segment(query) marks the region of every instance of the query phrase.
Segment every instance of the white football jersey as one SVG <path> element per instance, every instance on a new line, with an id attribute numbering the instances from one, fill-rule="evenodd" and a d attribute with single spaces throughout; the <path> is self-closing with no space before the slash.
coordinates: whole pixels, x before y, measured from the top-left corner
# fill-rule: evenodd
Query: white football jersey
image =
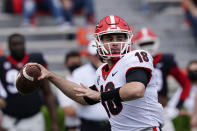
<path id="1" fill-rule="evenodd" d="M 128 70 L 136 68 L 142 68 L 147 70 L 151 73 L 150 77 L 149 82 L 147 85 L 144 97 L 134 100 L 121 102 L 119 101 L 107 101 L 103 103 L 102 103 L 106 110 L 109 116 L 111 125 L 112 127 L 112 131 L 143 131 L 141 130 L 148 128 L 146 127 L 151 127 L 163 125 L 163 110 L 162 105 L 158 103 L 158 96 L 157 91 L 155 74 L 153 64 L 153 60 L 151 55 L 147 52 L 143 50 L 134 50 L 127 54 L 122 58 L 106 73 L 105 73 L 104 69 L 107 65 L 108 64 L 103 64 L 102 66 L 98 68 L 97 73 L 97 78 L 95 82 L 95 84 L 98 90 L 102 92 L 103 91 L 108 91 L 122 86 L 127 83 L 126 82 L 126 74 Z"/>

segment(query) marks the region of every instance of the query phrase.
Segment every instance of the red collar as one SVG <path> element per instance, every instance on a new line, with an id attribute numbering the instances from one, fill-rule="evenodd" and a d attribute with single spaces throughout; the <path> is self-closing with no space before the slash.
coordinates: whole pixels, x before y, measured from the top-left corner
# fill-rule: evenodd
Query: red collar
<path id="1" fill-rule="evenodd" d="M 20 61 L 18 61 L 14 59 L 10 56 L 7 56 L 8 62 L 9 60 L 11 64 L 20 69 L 21 68 L 26 64 L 29 59 L 29 54 L 25 54 L 24 58 Z"/>
<path id="2" fill-rule="evenodd" d="M 154 59 L 153 62 L 154 66 L 161 60 L 162 56 L 162 55 L 163 54 L 159 53 L 157 54 L 152 58 Z"/>
<path id="3" fill-rule="evenodd" d="M 101 70 L 102 70 L 102 76 L 104 80 L 106 80 L 111 71 L 114 67 L 118 61 L 114 64 L 113 65 L 110 69 L 108 66 L 108 64 L 104 65 Z"/>

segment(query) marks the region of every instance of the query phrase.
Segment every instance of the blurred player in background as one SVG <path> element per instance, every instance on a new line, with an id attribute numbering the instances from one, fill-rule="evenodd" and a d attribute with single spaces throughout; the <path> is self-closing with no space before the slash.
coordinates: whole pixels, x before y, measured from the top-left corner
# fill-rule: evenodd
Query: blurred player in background
<path id="1" fill-rule="evenodd" d="M 44 104 L 44 99 L 46 105 L 48 108 L 52 118 L 53 122 L 51 127 L 51 131 L 58 131 L 58 118 L 57 118 L 55 102 L 47 80 L 43 80 L 41 89 L 42 95 L 40 91 L 29 95 L 21 95 L 17 90 L 15 86 L 15 80 L 20 69 L 28 62 L 37 62 L 41 64 L 45 67 L 47 67 L 47 64 L 43 57 L 41 53 L 34 53 L 30 54 L 26 53 L 25 43 L 25 39 L 23 35 L 19 34 L 13 34 L 8 37 L 8 48 L 11 54 L 7 56 L 1 56 L 0 59 L 0 101 L 4 101 L 5 103 L 0 102 L 0 107 L 2 107 L 3 116 L 1 126 L 7 131 L 45 131 L 45 125 L 42 113 L 39 111 Z"/>
<path id="2" fill-rule="evenodd" d="M 108 120 L 107 114 L 101 104 L 102 103 L 99 103 L 94 105 L 88 106 L 78 105 L 77 109 L 77 113 L 81 120 L 81 126 L 80 131 L 110 131 L 111 129 L 111 127 Z M 98 67 L 102 64 L 97 53 L 97 50 L 95 41 L 93 39 L 88 45 L 87 50 L 89 55 L 88 58 L 89 62 L 86 64 L 76 69 L 72 74 L 74 82 L 77 82 L 78 84 L 82 83 L 85 85 L 90 86 L 94 84 L 94 82 L 96 75 L 96 71 Z"/>
<path id="3" fill-rule="evenodd" d="M 76 101 L 85 105 L 92 104 L 100 103 L 101 101 L 108 114 L 109 119 L 111 126 L 111 131 L 135 131 L 139 130 L 148 131 L 159 131 L 164 124 L 163 119 L 163 110 L 162 106 L 158 101 L 156 78 L 157 77 L 153 66 L 153 60 L 151 55 L 147 52 L 143 50 L 135 50 L 131 51 L 131 40 L 133 36 L 133 33 L 127 23 L 123 19 L 118 16 L 110 15 L 112 16 L 107 16 L 101 19 L 95 30 L 95 35 L 98 53 L 103 60 L 107 62 L 103 64 L 97 69 L 96 74 L 96 78 L 94 84 L 89 88 L 81 83 L 80 85 L 60 77 L 49 71 L 41 65 L 36 63 L 29 63 L 29 65 L 36 65 L 40 67 L 42 74 L 38 80 L 47 79 L 57 86 L 64 94 Z M 82 76 L 87 74 L 81 74 Z M 97 113 L 96 109 L 94 113 Z"/>
<path id="4" fill-rule="evenodd" d="M 166 110 L 165 111 L 170 110 L 175 112 L 170 114 L 173 115 L 173 119 L 176 115 L 175 114 L 177 113 L 174 113 L 179 111 L 177 110 L 183 107 L 182 106 L 185 100 L 189 95 L 190 89 L 191 84 L 188 78 L 181 70 L 178 66 L 176 61 L 175 60 L 173 55 L 171 54 L 164 54 L 159 52 L 159 47 L 160 43 L 159 39 L 153 31 L 147 28 L 142 28 L 137 32 L 134 41 L 135 39 L 135 43 L 134 45 L 136 49 L 143 49 L 148 51 L 153 57 L 153 63 L 156 71 L 157 77 L 158 91 L 159 97 L 159 101 L 163 106 Z M 179 96 L 178 101 L 176 104 L 176 108 L 172 109 L 167 107 L 168 98 L 169 92 L 169 88 L 167 82 L 167 78 L 169 75 L 173 76 L 179 83 L 181 85 L 182 89 L 180 97 Z M 169 126 L 173 128 L 172 126 L 174 125 L 170 124 L 169 123 Z M 165 126 L 167 126 L 168 125 L 167 122 L 166 122 Z M 167 116 L 167 115 L 168 114 L 164 115 Z"/>
<path id="5" fill-rule="evenodd" d="M 192 117 L 191 121 L 191 125 L 195 130 L 196 131 L 197 131 L 197 60 L 192 60 L 194 61 L 190 61 L 190 62 L 187 69 L 188 69 L 188 75 L 190 79 L 192 82 L 192 89 L 196 90 L 195 91 L 195 96 L 194 100 L 193 104 L 194 102 L 192 114 L 191 118 Z"/>
<path id="6" fill-rule="evenodd" d="M 183 109 L 178 112 L 176 112 L 180 114 L 181 115 L 186 115 L 190 117 L 191 117 L 191 126 L 192 131 L 195 130 L 193 128 L 197 129 L 197 104 L 196 106 L 197 98 L 196 100 L 197 94 L 197 61 L 195 60 L 188 62 L 187 71 L 187 73 L 189 78 L 191 82 L 192 83 L 191 88 L 189 95 L 189 96 L 185 101 L 183 105 Z M 173 107 L 175 108 L 179 100 L 182 90 L 182 88 L 178 88 L 176 92 L 175 92 L 173 96 L 168 103 L 168 107 L 169 106 L 173 108 Z"/>
<path id="7" fill-rule="evenodd" d="M 63 109 L 65 114 L 65 122 L 66 130 L 69 131 L 75 131 L 79 130 L 80 124 L 80 120 L 77 115 L 77 109 L 78 103 L 77 103 L 68 97 L 63 94 L 58 88 L 57 91 L 57 97 L 60 105 Z M 73 79 L 72 75 L 73 71 L 82 65 L 82 59 L 79 53 L 80 52 L 75 51 L 71 51 L 67 53 L 65 57 L 65 62 L 64 64 L 67 69 L 68 69 L 69 73 L 66 77 L 66 79 L 73 81 Z"/>
<path id="8" fill-rule="evenodd" d="M 176 61 L 175 60 L 173 55 L 171 54 L 166 54 L 159 52 L 159 47 L 160 43 L 159 39 L 153 31 L 147 28 L 141 28 L 136 34 L 134 47 L 138 49 L 142 49 L 146 50 L 153 56 L 154 60 L 154 66 L 157 70 L 158 79 L 159 85 L 158 91 L 159 95 L 159 102 L 165 107 L 168 101 L 168 97 L 169 89 L 167 83 L 167 77 L 168 75 L 172 75 L 180 84 L 183 90 L 182 91 L 181 95 L 177 104 L 177 108 L 178 108 L 182 107 L 184 100 L 188 97 L 190 89 L 191 84 L 188 78 L 181 70 L 178 66 Z"/>

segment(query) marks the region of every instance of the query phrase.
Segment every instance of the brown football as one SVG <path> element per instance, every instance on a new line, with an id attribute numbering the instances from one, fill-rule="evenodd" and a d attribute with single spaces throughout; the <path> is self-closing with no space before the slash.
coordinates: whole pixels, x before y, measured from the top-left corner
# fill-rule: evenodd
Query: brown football
<path id="1" fill-rule="evenodd" d="M 22 94 L 30 94 L 34 92 L 38 89 L 40 88 L 41 83 L 38 79 L 38 78 L 41 74 L 40 68 L 37 66 L 28 65 L 26 66 L 25 66 L 20 70 L 16 80 L 16 87 L 18 91 Z"/>

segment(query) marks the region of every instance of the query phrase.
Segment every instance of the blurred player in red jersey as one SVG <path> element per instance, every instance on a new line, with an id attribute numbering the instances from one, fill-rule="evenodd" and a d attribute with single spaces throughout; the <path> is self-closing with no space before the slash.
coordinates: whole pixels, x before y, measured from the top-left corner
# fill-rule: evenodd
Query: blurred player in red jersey
<path id="1" fill-rule="evenodd" d="M 182 105 L 189 95 L 191 84 L 188 78 L 181 70 L 178 66 L 177 63 L 174 58 L 173 54 L 166 54 L 159 52 L 160 41 L 159 39 L 153 31 L 147 28 L 142 28 L 137 32 L 135 37 L 134 39 L 135 43 L 134 45 L 136 49 L 143 49 L 149 52 L 153 57 L 154 58 L 153 63 L 156 71 L 157 77 L 159 100 L 160 103 L 165 107 L 166 111 L 169 110 L 173 111 L 173 118 L 177 116 L 175 115 L 178 115 L 178 109 L 182 108 Z M 167 78 L 169 75 L 173 76 L 179 83 L 181 85 L 182 89 L 182 91 L 177 103 L 174 109 L 168 108 L 167 104 L 168 102 L 169 88 L 167 82 Z"/>
<path id="2" fill-rule="evenodd" d="M 41 69 L 42 74 L 38 79 L 47 79 L 53 83 L 66 95 L 76 101 L 80 103 L 85 105 L 90 104 L 95 104 L 101 101 L 108 115 L 111 126 L 111 131 L 159 131 L 163 124 L 163 110 L 162 105 L 158 102 L 157 85 L 155 80 L 156 76 L 155 71 L 153 65 L 153 60 L 151 55 L 147 51 L 141 50 L 131 50 L 131 40 L 133 36 L 133 33 L 127 23 L 123 19 L 118 16 L 110 15 L 112 16 L 107 16 L 101 19 L 95 30 L 95 38 L 97 50 L 100 57 L 106 62 L 99 67 L 96 72 L 96 78 L 94 84 L 89 88 L 82 84 L 79 85 L 56 75 L 49 71 L 39 64 L 35 63 L 29 63 L 29 65 L 38 65 Z"/>
<path id="3" fill-rule="evenodd" d="M 197 98 L 197 60 L 193 60 L 189 62 L 187 66 L 187 74 L 191 82 L 191 87 L 189 95 L 185 100 L 183 104 L 183 109 L 178 112 L 180 115 L 178 116 L 186 116 L 191 117 L 190 124 L 191 122 L 191 131 L 196 131 L 197 129 L 197 102 L 196 104 Z M 168 106 L 174 108 L 172 107 L 176 107 L 177 102 L 178 103 L 181 93 L 183 89 L 182 88 L 178 88 L 171 98 L 168 103 Z M 190 125 L 186 125 L 189 127 L 190 127 Z M 189 124 L 188 122 L 187 124 Z"/>
<path id="4" fill-rule="evenodd" d="M 160 73 L 158 73 L 158 78 L 160 82 L 158 90 L 159 96 L 159 102 L 165 107 L 167 103 L 168 99 L 168 95 L 169 91 L 167 83 L 167 76 L 170 75 L 174 77 L 180 84 L 183 89 L 183 90 L 179 99 L 179 101 L 177 104 L 177 108 L 181 108 L 185 99 L 188 97 L 190 89 L 191 83 L 188 78 L 181 70 L 178 66 L 177 63 L 174 58 L 173 54 L 166 54 L 159 52 L 158 51 L 160 43 L 159 39 L 154 32 L 147 28 L 142 28 L 136 33 L 135 42 L 134 46 L 138 49 L 142 49 L 146 50 L 153 56 L 154 60 L 154 67 L 157 69 L 159 69 Z"/>

